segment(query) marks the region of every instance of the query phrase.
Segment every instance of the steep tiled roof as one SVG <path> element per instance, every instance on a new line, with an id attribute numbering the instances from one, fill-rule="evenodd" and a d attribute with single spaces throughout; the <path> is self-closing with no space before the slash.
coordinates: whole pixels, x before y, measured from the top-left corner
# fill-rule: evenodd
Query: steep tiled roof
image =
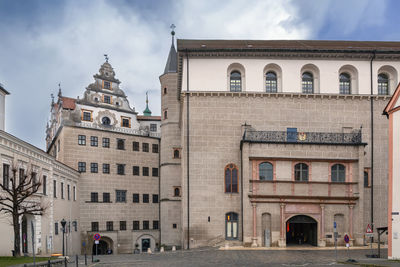
<path id="1" fill-rule="evenodd" d="M 62 97 L 62 107 L 65 109 L 69 109 L 74 110 L 76 106 L 76 99 L 66 97 Z"/>
<path id="2" fill-rule="evenodd" d="M 141 120 L 145 121 L 143 120 L 152 121 L 161 121 L 161 116 L 137 116 L 137 120 Z"/>

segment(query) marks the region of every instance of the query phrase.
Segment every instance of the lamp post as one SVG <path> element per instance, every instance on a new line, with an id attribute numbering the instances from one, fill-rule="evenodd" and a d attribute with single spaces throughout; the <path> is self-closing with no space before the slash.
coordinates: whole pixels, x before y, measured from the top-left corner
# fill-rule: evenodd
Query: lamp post
<path id="1" fill-rule="evenodd" d="M 63 256 L 65 256 L 64 249 L 64 241 L 65 227 L 66 223 L 65 219 L 62 219 L 61 223 L 62 227 L 63 237 L 62 252 Z"/>

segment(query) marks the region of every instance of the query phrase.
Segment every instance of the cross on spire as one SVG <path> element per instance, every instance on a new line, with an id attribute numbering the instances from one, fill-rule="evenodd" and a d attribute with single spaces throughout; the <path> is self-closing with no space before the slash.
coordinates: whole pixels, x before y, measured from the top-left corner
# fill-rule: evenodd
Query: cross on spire
<path id="1" fill-rule="evenodd" d="M 173 30 L 177 27 L 173 24 L 172 23 L 170 27 L 171 29 L 172 43 L 173 44 L 174 43 L 174 39 L 175 31 Z"/>
<path id="2" fill-rule="evenodd" d="M 104 55 L 106 62 L 107 64 L 109 59 L 108 54 L 104 54 Z"/>

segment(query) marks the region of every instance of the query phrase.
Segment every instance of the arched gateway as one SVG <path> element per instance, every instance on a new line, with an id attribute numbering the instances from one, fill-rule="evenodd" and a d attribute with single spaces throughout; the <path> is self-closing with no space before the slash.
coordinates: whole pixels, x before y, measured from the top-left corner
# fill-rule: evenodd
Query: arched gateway
<path id="1" fill-rule="evenodd" d="M 318 234 L 317 229 L 317 221 L 310 217 L 305 215 L 296 215 L 287 220 L 286 225 L 286 245 L 301 245 L 306 244 L 310 245 L 317 246 L 317 240 Z"/>

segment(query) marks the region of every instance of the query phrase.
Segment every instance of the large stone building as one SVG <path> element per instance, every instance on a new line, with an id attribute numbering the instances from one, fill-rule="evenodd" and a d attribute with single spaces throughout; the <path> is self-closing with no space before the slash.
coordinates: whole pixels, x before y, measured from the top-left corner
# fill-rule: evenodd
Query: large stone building
<path id="1" fill-rule="evenodd" d="M 98 74 L 94 75 L 94 82 L 87 87 L 82 98 L 75 99 L 62 96 L 61 89 L 58 95 L 58 101 L 52 104 L 51 119 L 47 129 L 47 151 L 57 159 L 80 172 L 79 194 L 80 198 L 80 224 L 82 245 L 82 252 L 91 253 L 95 247 L 93 237 L 95 233 L 99 233 L 101 238 L 98 248 L 98 253 L 132 253 L 136 248 L 146 252 L 148 248 L 154 249 L 159 243 L 159 170 L 160 130 L 160 116 L 151 116 L 151 112 L 147 106 L 143 116 L 139 116 L 135 109 L 131 107 L 125 94 L 119 87 L 120 81 L 116 79 L 114 71 L 107 59 L 100 69 Z"/>
<path id="2" fill-rule="evenodd" d="M 387 225 L 388 122 L 381 114 L 397 84 L 400 67 L 400 42 L 297 41 L 205 40 L 177 40 L 177 49 L 172 45 L 164 73 L 160 76 L 162 113 L 161 128 L 161 243 L 189 248 L 227 243 L 257 246 L 282 246 L 305 243 L 321 246 L 334 245 L 334 222 L 336 222 L 341 244 L 345 233 L 349 234 L 352 244 L 361 245 L 366 242 L 364 235 L 367 223 L 377 227 Z"/>
<path id="3" fill-rule="evenodd" d="M 34 227 L 35 254 L 43 254 L 62 253 L 63 230 L 61 222 L 64 218 L 66 225 L 64 234 L 65 242 L 65 253 L 70 254 L 76 254 L 80 252 L 80 230 L 78 185 L 79 179 L 79 173 L 75 170 L 58 161 L 53 157 L 42 150 L 0 129 L 0 168 L 1 178 L 0 182 L 8 188 L 11 188 L 14 179 L 13 174 L 13 169 L 17 169 L 16 179 L 21 179 L 22 176 L 34 174 L 41 183 L 38 192 L 24 201 L 39 203 L 46 208 L 43 215 L 24 214 L 20 219 L 21 254 L 32 254 L 33 250 L 32 245 L 32 235 L 31 222 Z M 11 216 L 2 212 L 0 215 L 0 235 L 3 239 L 0 243 L 0 255 L 5 256 L 10 256 L 14 247 L 14 233 Z M 4 92 L 4 96 L 9 93 L 0 86 L 0 95 Z M 7 196 L 7 194 L 0 188 L 0 196 Z M 4 121 L 4 112 L 0 116 L 0 121 Z M 2 98 L 0 102 L 5 105 L 5 98 Z"/>

